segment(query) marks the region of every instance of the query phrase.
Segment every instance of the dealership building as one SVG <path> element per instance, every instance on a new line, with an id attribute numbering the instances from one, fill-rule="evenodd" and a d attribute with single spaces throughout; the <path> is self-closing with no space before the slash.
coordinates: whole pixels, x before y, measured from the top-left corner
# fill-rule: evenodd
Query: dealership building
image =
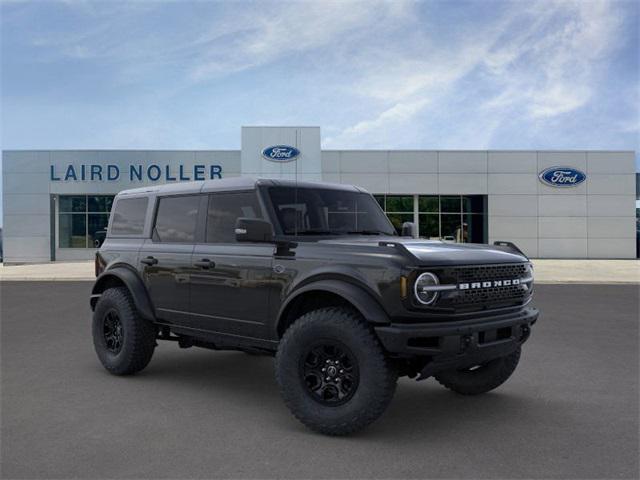
<path id="1" fill-rule="evenodd" d="M 636 258 L 636 194 L 635 151 L 447 151 L 425 150 L 322 150 L 320 127 L 241 127 L 241 150 L 27 150 L 3 152 L 3 248 L 5 263 L 23 263 L 90 259 L 104 237 L 113 196 L 123 189 L 163 183 L 247 176 L 352 184 L 365 188 L 375 196 L 398 230 L 407 222 L 415 223 L 415 236 L 452 242 L 475 242 L 512 241 L 532 258 Z"/>

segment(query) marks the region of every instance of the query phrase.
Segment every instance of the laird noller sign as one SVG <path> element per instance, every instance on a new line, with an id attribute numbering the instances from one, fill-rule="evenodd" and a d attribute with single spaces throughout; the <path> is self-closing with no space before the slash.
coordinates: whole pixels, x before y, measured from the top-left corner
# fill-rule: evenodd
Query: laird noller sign
<path id="1" fill-rule="evenodd" d="M 208 165 L 200 164 L 187 167 L 181 164 L 172 166 L 177 170 L 172 170 L 171 165 L 163 165 L 151 164 L 147 165 L 137 164 L 131 164 L 125 167 L 114 164 L 86 164 L 76 165 L 70 164 L 60 170 L 54 165 L 50 165 L 50 180 L 67 182 L 72 181 L 116 181 L 125 179 L 131 182 L 140 181 L 162 182 L 181 181 L 198 181 L 222 178 L 222 166 L 214 164 Z"/>

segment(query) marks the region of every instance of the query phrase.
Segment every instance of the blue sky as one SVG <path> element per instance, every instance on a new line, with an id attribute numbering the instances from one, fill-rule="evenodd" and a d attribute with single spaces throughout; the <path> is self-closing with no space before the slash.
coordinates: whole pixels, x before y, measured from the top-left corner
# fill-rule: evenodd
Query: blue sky
<path id="1" fill-rule="evenodd" d="M 241 124 L 321 125 L 324 148 L 535 149 L 640 149 L 639 36 L 639 7 L 637 1 L 391 2 L 220 2 L 2 1 L 2 108 L 1 147 L 5 149 L 113 148 L 238 149 Z"/>

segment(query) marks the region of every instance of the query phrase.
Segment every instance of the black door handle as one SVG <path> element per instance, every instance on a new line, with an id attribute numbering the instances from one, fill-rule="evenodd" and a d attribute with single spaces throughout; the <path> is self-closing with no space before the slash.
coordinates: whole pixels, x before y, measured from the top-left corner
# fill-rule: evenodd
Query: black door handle
<path id="1" fill-rule="evenodd" d="M 141 259 L 141 263 L 151 266 L 157 264 L 158 262 L 159 261 L 155 258 L 151 256 L 148 256 L 148 257 Z"/>
<path id="2" fill-rule="evenodd" d="M 194 262 L 194 266 L 204 268 L 202 269 L 214 268 L 216 263 L 206 258 L 199 261 Z"/>

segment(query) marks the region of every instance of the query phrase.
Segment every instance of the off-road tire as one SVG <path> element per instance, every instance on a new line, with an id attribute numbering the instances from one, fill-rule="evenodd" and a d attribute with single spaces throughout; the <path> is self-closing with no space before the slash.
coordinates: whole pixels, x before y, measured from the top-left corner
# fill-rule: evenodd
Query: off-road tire
<path id="1" fill-rule="evenodd" d="M 382 348 L 370 328 L 358 313 L 350 309 L 341 307 L 330 307 L 309 312 L 297 319 L 286 331 L 280 343 L 275 362 L 276 379 L 285 403 L 296 418 L 305 425 L 316 432 L 329 435 L 346 435 L 362 429 L 377 419 L 386 409 L 394 394 L 398 377 L 397 370 L 385 355 Z M 341 404 L 328 406 L 316 399 L 307 387 L 301 371 L 301 365 L 308 349 L 320 341 L 337 342 L 347 347 L 355 362 L 358 374 L 358 380 L 351 397 Z"/>
<path id="2" fill-rule="evenodd" d="M 464 395 L 476 395 L 488 392 L 500 386 L 510 377 L 517 367 L 521 353 L 521 349 L 519 348 L 509 355 L 492 360 L 474 370 L 454 370 L 441 372 L 435 375 L 435 379 L 443 386 L 457 393 Z"/>
<path id="3" fill-rule="evenodd" d="M 92 325 L 92 331 L 94 347 L 98 357 L 103 366 L 111 373 L 115 375 L 128 375 L 136 373 L 144 369 L 151 359 L 156 345 L 156 327 L 151 323 L 140 316 L 136 309 L 132 297 L 125 287 L 109 288 L 103 292 L 96 305 L 93 316 Z M 121 348 L 117 353 L 110 351 L 105 340 L 104 329 L 105 318 L 108 313 L 115 311 L 121 324 L 122 337 Z"/>

